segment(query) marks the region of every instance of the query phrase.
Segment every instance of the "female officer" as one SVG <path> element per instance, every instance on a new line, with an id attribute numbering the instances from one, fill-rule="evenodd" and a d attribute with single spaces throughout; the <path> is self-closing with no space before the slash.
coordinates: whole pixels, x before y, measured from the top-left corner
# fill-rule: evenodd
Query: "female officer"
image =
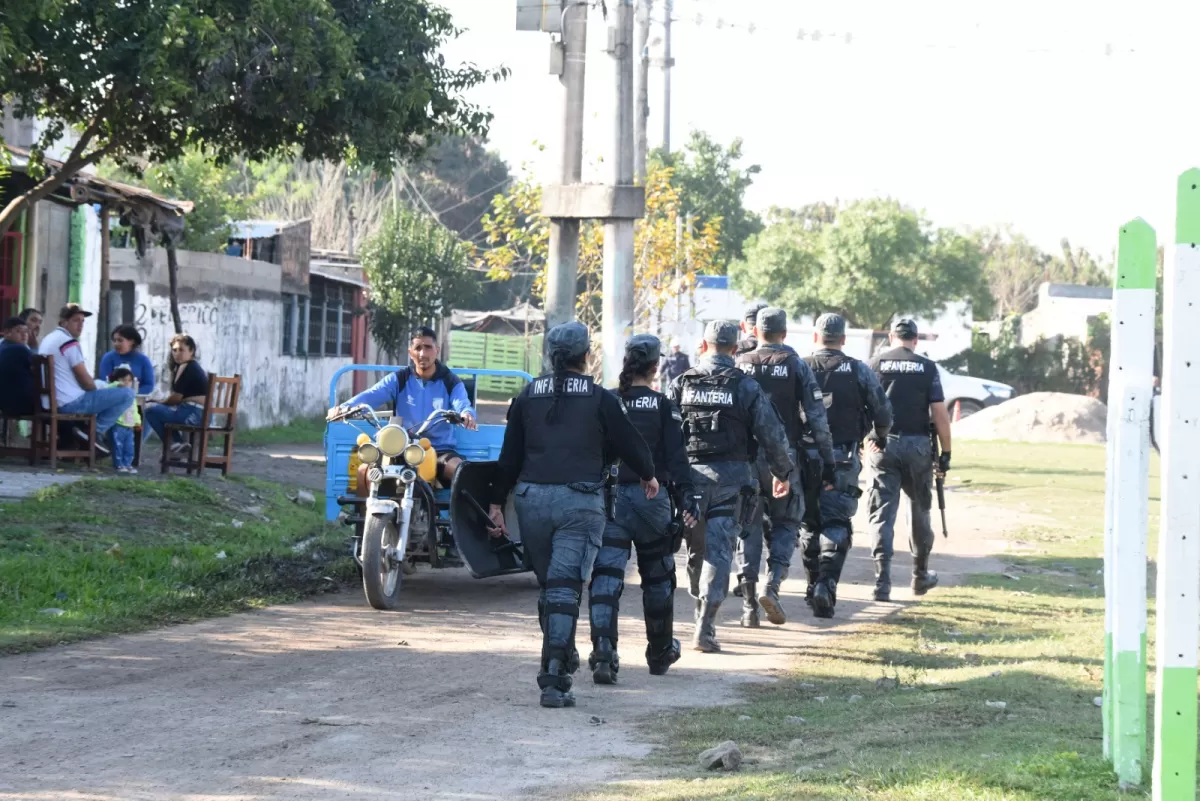
<path id="1" fill-rule="evenodd" d="M 631 545 L 636 544 L 647 639 L 646 657 L 651 675 L 663 675 L 680 657 L 680 644 L 673 636 L 673 593 L 676 587 L 674 554 L 678 547 L 668 530 L 671 519 L 671 504 L 665 492 L 649 499 L 638 488 L 639 477 L 624 463 L 619 469 L 615 520 L 608 521 L 589 589 L 591 631 L 593 650 L 588 662 L 596 684 L 615 684 L 619 663 L 617 651 L 618 612 Z M 637 335 L 627 342 L 618 391 L 630 418 L 653 454 L 656 477 L 661 486 L 673 480 L 675 497 L 684 503 L 683 523 L 693 527 L 698 512 L 690 477 L 691 471 L 683 445 L 680 415 L 665 396 L 650 388 L 658 373 L 661 350 L 660 340 L 651 335 Z"/>
<path id="2" fill-rule="evenodd" d="M 581 594 L 601 545 L 605 519 L 602 491 L 608 464 L 620 457 L 640 482 L 648 499 L 656 497 L 659 487 L 650 450 L 630 421 L 616 395 L 595 384 L 585 372 L 589 345 L 587 328 L 574 322 L 553 327 L 546 339 L 552 373 L 536 378 L 513 400 L 492 491 L 490 515 L 498 532 L 504 532 L 503 506 L 510 491 L 515 491 L 515 505 L 526 555 L 541 585 L 538 608 L 543 637 L 541 668 L 538 678 L 542 707 L 575 706 L 571 675 L 579 667 L 574 641 Z"/>

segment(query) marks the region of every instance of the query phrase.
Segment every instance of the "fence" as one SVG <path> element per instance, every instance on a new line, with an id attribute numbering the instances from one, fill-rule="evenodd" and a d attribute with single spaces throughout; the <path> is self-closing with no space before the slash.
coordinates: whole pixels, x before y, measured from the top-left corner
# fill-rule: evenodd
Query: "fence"
<path id="1" fill-rule="evenodd" d="M 542 374 L 542 334 L 526 337 L 453 330 L 450 334 L 448 366 L 452 367 L 523 371 L 535 376 Z M 477 391 L 482 398 L 510 400 L 522 389 L 524 383 L 520 378 L 485 376 L 478 378 Z"/>
<path id="2" fill-rule="evenodd" d="M 1174 258 L 1165 265 L 1161 439 L 1162 508 L 1157 561 L 1156 612 L 1156 665 L 1152 792 L 1155 801 L 1196 798 L 1197 731 L 1197 659 L 1200 648 L 1200 441 L 1200 341 L 1193 330 L 1200 306 L 1200 168 L 1186 171 L 1178 181 Z M 1156 242 L 1152 228 L 1138 219 L 1121 228 L 1115 283 L 1109 392 L 1108 453 L 1105 519 L 1105 613 L 1104 748 L 1123 787 L 1141 785 L 1145 776 L 1147 736 L 1146 661 L 1149 423 L 1153 390 Z"/>

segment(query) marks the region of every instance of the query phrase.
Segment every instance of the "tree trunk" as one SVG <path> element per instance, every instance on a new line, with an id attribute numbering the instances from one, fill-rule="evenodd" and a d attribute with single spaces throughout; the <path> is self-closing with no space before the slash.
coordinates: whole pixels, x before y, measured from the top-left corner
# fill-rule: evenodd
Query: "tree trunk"
<path id="1" fill-rule="evenodd" d="M 22 210 L 50 195 L 86 167 L 100 160 L 114 148 L 115 142 L 95 150 L 85 157 L 81 156 L 94 137 L 98 126 L 94 122 L 80 137 L 61 168 L 56 172 L 47 176 L 25 192 L 12 199 L 0 213 L 0 237 L 5 236 L 16 222 Z"/>
<path id="2" fill-rule="evenodd" d="M 176 334 L 183 333 L 178 301 L 178 264 L 175 243 L 168 239 L 166 244 L 169 284 L 169 293 L 170 309 Z"/>

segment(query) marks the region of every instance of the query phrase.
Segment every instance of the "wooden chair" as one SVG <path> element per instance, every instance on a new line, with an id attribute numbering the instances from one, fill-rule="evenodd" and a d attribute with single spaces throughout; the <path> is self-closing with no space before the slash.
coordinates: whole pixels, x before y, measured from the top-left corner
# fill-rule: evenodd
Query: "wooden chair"
<path id="1" fill-rule="evenodd" d="M 185 467 L 189 475 L 201 476 L 205 468 L 219 467 L 223 476 L 228 475 L 232 462 L 237 410 L 241 387 L 240 376 L 221 377 L 209 372 L 207 393 L 200 424 L 193 426 L 168 423 L 164 428 L 163 456 L 161 472 L 165 474 L 173 467 Z M 169 445 L 175 432 L 186 435 L 190 448 L 185 458 L 172 458 Z M 210 439 L 224 437 L 220 452 L 211 455 L 208 450 Z M 224 418 L 215 422 L 216 417 Z"/>
<path id="2" fill-rule="evenodd" d="M 43 454 L 47 457 L 49 469 L 56 469 L 58 459 L 87 460 L 89 469 L 95 469 L 97 433 L 95 416 L 86 414 L 68 414 L 59 412 L 54 375 L 54 356 L 34 355 L 33 360 L 33 371 L 38 403 L 42 406 L 32 418 L 33 428 L 29 452 L 30 464 L 36 467 Z M 83 425 L 88 438 L 88 447 L 84 449 L 60 448 L 59 439 L 63 423 Z"/>

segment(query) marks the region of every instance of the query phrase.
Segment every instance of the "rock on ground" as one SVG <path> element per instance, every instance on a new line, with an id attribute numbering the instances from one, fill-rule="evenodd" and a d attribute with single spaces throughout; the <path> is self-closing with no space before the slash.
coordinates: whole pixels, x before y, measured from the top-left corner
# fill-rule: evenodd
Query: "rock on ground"
<path id="1" fill-rule="evenodd" d="M 1085 396 L 1062 393 L 1040 392 L 1020 396 L 997 406 L 985 409 L 953 424 L 953 437 L 968 440 L 1002 440 L 1037 443 L 1102 444 L 1106 443 L 1107 407 L 1098 400 Z"/>
<path id="2" fill-rule="evenodd" d="M 730 771 L 735 770 L 740 766 L 743 760 L 743 755 L 736 743 L 732 741 L 726 741 L 701 753 L 699 759 L 701 766 L 708 770 L 722 769 Z"/>

